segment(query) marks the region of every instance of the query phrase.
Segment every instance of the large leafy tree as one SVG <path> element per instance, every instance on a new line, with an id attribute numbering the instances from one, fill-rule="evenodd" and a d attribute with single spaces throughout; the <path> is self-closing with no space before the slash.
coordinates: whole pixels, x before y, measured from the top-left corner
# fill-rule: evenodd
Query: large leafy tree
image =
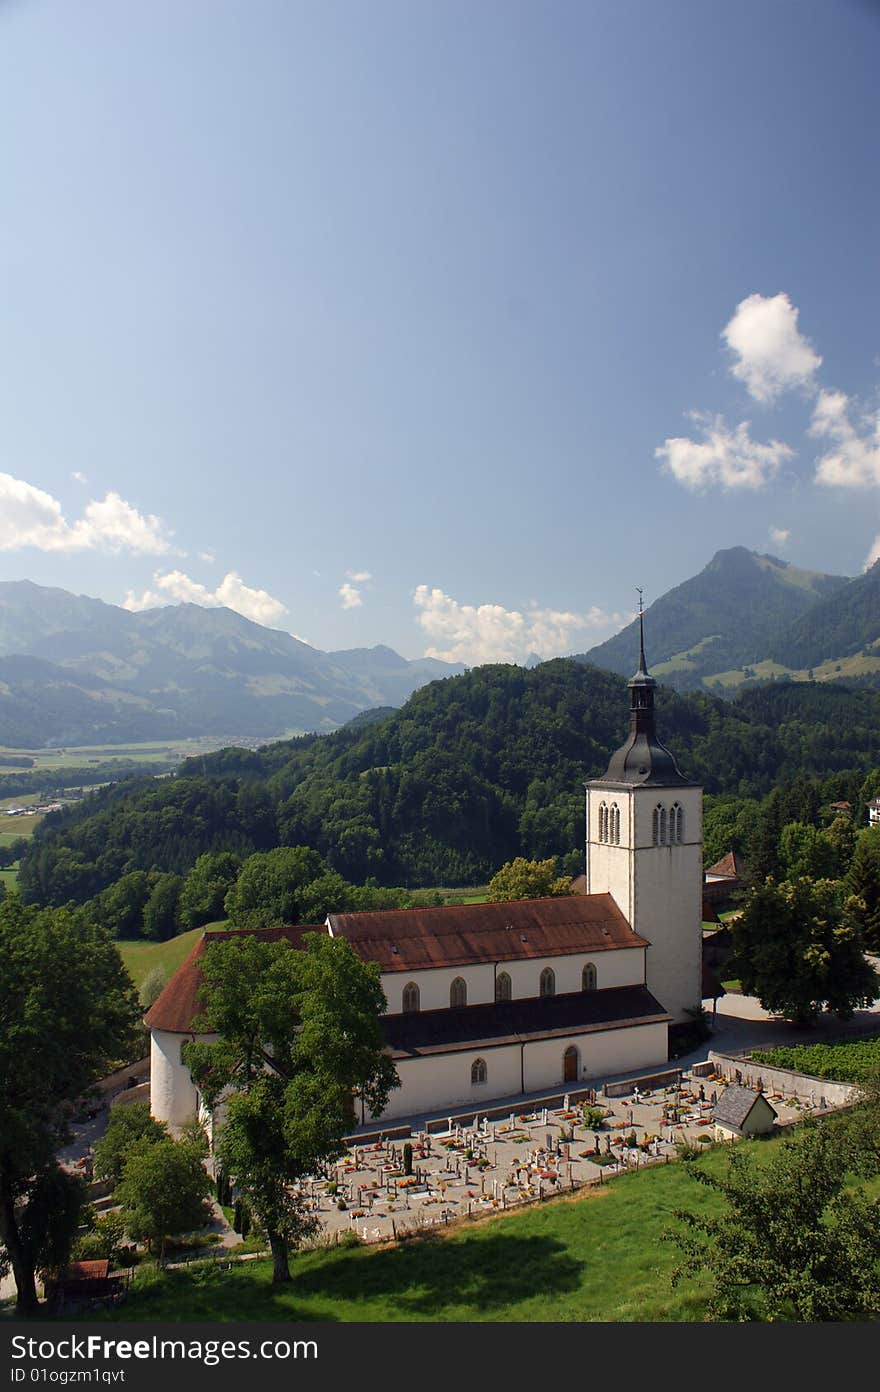
<path id="1" fill-rule="evenodd" d="M 865 958 L 861 929 L 862 903 L 847 894 L 838 881 L 802 879 L 777 883 L 769 878 L 752 889 L 740 918 L 732 925 L 734 955 L 744 993 L 757 996 L 765 1008 L 800 1022 L 807 1022 L 823 1007 L 847 1019 L 856 1007 L 869 1005 L 880 993 L 877 974 Z"/>
<path id="2" fill-rule="evenodd" d="M 880 827 L 874 826 L 866 829 L 859 835 L 846 878 L 847 889 L 864 904 L 863 928 L 866 944 L 874 951 L 880 950 Z"/>
<path id="3" fill-rule="evenodd" d="M 571 895 L 571 878 L 566 876 L 559 876 L 557 859 L 552 857 L 542 861 L 532 861 L 519 857 L 501 867 L 489 882 L 488 893 L 490 901 L 504 901 Z"/>
<path id="4" fill-rule="evenodd" d="M 218 1042 L 185 1045 L 184 1057 L 209 1106 L 216 1108 L 217 1151 L 224 1170 L 246 1194 L 272 1248 L 275 1281 L 290 1280 L 289 1255 L 310 1227 L 310 1217 L 294 1189 L 298 1182 L 343 1152 L 342 1137 L 351 1128 L 356 1095 L 371 1115 L 380 1114 L 398 1077 L 383 1045 L 380 1017 L 385 1005 L 377 964 L 360 962 L 346 941 L 308 933 L 300 950 L 283 941 L 271 943 L 246 935 L 210 945 L 205 957 L 205 1011 L 198 1028 L 219 1034 Z"/>
<path id="5" fill-rule="evenodd" d="M 281 924 L 295 924 L 303 921 L 301 914 L 307 887 L 327 872 L 327 867 L 318 853 L 306 846 L 288 846 L 250 856 L 242 867 L 235 884 L 226 896 L 226 910 L 234 927 L 251 929 Z"/>
<path id="6" fill-rule="evenodd" d="M 211 1215 L 206 1199 L 212 1187 L 204 1165 L 205 1147 L 194 1142 L 193 1137 L 156 1139 L 147 1135 L 124 1153 L 122 1164 L 122 1177 L 113 1194 L 124 1210 L 126 1231 L 136 1240 L 146 1240 L 156 1252 L 160 1266 L 164 1259 L 167 1239 L 203 1226 Z"/>
<path id="7" fill-rule="evenodd" d="M 730 1153 L 727 1175 L 719 1177 L 693 1165 L 691 1174 L 726 1200 L 721 1216 L 678 1211 L 675 1216 L 686 1226 L 674 1237 L 685 1253 L 673 1280 L 705 1272 L 713 1279 L 710 1312 L 719 1319 L 818 1322 L 876 1315 L 880 1309 L 877 1263 L 880 1258 L 880 1204 L 858 1188 L 848 1187 L 840 1135 L 831 1125 L 810 1125 L 782 1143 L 779 1151 L 768 1163 L 739 1146 Z"/>
<path id="8" fill-rule="evenodd" d="M 148 1103 L 135 1103 L 115 1106 L 112 1110 L 105 1133 L 94 1146 L 94 1171 L 96 1178 L 109 1180 L 115 1185 L 121 1178 L 126 1158 L 131 1150 L 167 1138 L 168 1132 L 165 1124 L 152 1117 Z"/>
<path id="9" fill-rule="evenodd" d="M 51 1210 L 40 1197 L 59 1184 L 55 1154 L 67 1135 L 66 1116 L 72 1103 L 131 1049 L 140 1009 L 117 949 L 104 931 L 66 910 L 40 910 L 23 906 L 15 896 L 0 904 L 0 1247 L 5 1249 L 16 1280 L 19 1308 L 26 1313 L 37 1307 L 35 1275 L 48 1244 L 58 1256 L 58 1244 L 40 1217 Z"/>

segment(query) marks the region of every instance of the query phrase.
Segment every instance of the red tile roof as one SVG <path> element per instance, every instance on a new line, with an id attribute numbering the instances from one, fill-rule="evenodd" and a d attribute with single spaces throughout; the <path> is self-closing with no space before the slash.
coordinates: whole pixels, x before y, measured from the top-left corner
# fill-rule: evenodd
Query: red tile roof
<path id="1" fill-rule="evenodd" d="M 329 914 L 332 933 L 346 938 L 362 960 L 378 962 L 383 972 L 409 971 L 500 961 L 513 961 L 648 946 L 647 940 L 635 934 L 609 893 L 429 908 Z"/>
<path id="2" fill-rule="evenodd" d="M 717 862 L 706 869 L 706 875 L 713 875 L 723 878 L 737 879 L 742 877 L 743 871 L 742 863 L 736 852 L 730 851 Z"/>
<path id="3" fill-rule="evenodd" d="M 265 941 L 286 940 L 299 947 L 304 932 L 327 932 L 323 926 L 279 926 L 265 929 L 249 930 L 211 930 L 204 933 L 194 946 L 187 957 L 169 981 L 146 1015 L 144 1021 L 148 1028 L 175 1033 L 191 1033 L 192 1023 L 202 1012 L 201 988 L 204 980 L 201 963 L 208 945 L 213 942 L 248 936 Z"/>

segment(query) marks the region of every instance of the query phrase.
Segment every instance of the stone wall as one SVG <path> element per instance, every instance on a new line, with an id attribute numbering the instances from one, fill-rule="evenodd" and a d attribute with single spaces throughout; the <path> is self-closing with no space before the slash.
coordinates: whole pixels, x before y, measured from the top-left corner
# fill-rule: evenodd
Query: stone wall
<path id="1" fill-rule="evenodd" d="M 728 1081 L 740 1082 L 755 1089 L 760 1082 L 766 1094 L 781 1093 L 786 1097 L 794 1096 L 817 1107 L 840 1107 L 852 1102 L 858 1096 L 858 1089 L 854 1084 L 819 1078 L 776 1067 L 770 1067 L 760 1060 L 741 1056 L 709 1052 L 709 1061 L 715 1072 Z"/>

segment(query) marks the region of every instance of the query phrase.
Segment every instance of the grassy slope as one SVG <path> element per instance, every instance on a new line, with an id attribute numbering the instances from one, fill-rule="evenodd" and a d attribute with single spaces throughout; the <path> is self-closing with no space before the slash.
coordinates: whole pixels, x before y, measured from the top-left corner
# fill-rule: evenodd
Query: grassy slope
<path id="1" fill-rule="evenodd" d="M 157 943 L 118 940 L 118 945 L 124 964 L 137 988 L 151 969 L 157 966 L 163 967 L 169 977 L 176 971 L 205 929 L 197 928 L 164 942 Z"/>
<path id="2" fill-rule="evenodd" d="M 673 1290 L 670 1277 L 679 1256 L 677 1246 L 660 1238 L 674 1223 L 673 1210 L 709 1211 L 721 1204 L 716 1194 L 691 1179 L 684 1165 L 675 1163 L 620 1177 L 581 1196 L 555 1201 L 512 1215 L 461 1227 L 451 1235 L 379 1249 L 325 1250 L 306 1254 L 294 1261 L 294 1280 L 288 1288 L 272 1288 L 270 1262 L 261 1259 L 223 1272 L 195 1268 L 158 1275 L 144 1271 L 117 1318 L 128 1320 L 325 1320 L 390 1322 L 403 1320 L 476 1321 L 697 1321 L 704 1319 L 706 1284 L 690 1280 Z M 717 1147 L 699 1162 L 721 1173 L 725 1163 L 725 1149 Z M 779 1142 L 745 1143 L 764 1159 Z"/>

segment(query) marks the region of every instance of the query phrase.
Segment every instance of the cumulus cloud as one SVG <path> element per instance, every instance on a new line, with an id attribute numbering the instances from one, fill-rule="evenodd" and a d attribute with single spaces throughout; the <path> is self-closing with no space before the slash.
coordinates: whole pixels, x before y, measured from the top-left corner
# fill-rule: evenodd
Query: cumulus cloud
<path id="1" fill-rule="evenodd" d="M 368 582 L 372 579 L 372 574 L 367 571 L 347 571 L 346 574 L 348 578 L 356 584 L 360 584 Z"/>
<path id="2" fill-rule="evenodd" d="M 830 448 L 817 460 L 816 481 L 829 486 L 866 487 L 880 483 L 880 410 L 865 414 L 858 429 L 851 421 L 852 402 L 845 392 L 821 390 L 817 399 L 810 426 L 810 435 L 828 441 Z"/>
<path id="3" fill-rule="evenodd" d="M 200 551 L 195 554 L 197 554 L 197 558 L 205 563 L 213 564 L 216 558 L 214 553 L 209 551 Z"/>
<path id="4" fill-rule="evenodd" d="M 348 582 L 344 582 L 340 587 L 338 591 L 342 604 L 342 609 L 354 609 L 362 606 L 363 600 L 360 591 L 352 584 Z"/>
<path id="5" fill-rule="evenodd" d="M 822 360 L 798 328 L 798 310 L 784 292 L 771 297 L 753 294 L 741 301 L 721 334 L 734 356 L 732 374 L 744 383 L 751 396 L 761 402 L 769 403 L 785 390 L 797 387 L 811 389 Z"/>
<path id="6" fill-rule="evenodd" d="M 627 620 L 627 616 L 607 613 L 596 607 L 580 614 L 535 607 L 524 612 L 509 610 L 498 604 L 469 605 L 460 603 L 440 589 L 423 584 L 417 587 L 414 596 L 418 622 L 432 643 L 425 651 L 425 656 L 474 665 L 489 662 L 524 662 L 532 653 L 544 659 L 569 653 L 575 649 L 575 634 L 590 632 L 593 642 L 600 637 L 594 630 L 601 629 L 611 631 Z"/>
<path id="7" fill-rule="evenodd" d="M 71 524 L 65 519 L 59 501 L 43 490 L 5 473 L 0 473 L 0 550 L 16 550 L 31 546 L 44 551 L 73 552 L 92 549 L 115 553 L 126 551 L 136 554 L 166 554 L 170 549 L 170 535 L 158 517 L 141 513 L 116 492 L 108 492 L 103 500 L 88 503 L 81 518 Z"/>
<path id="8" fill-rule="evenodd" d="M 176 570 L 165 573 L 157 572 L 152 579 L 156 589 L 148 589 L 138 596 L 134 591 L 128 591 L 122 606 L 132 612 L 173 603 L 191 603 L 207 607 L 227 607 L 258 623 L 272 626 L 287 612 L 285 605 L 266 591 L 247 586 L 237 572 L 231 570 L 213 592 L 181 571 Z"/>
<path id="9" fill-rule="evenodd" d="M 771 526 L 769 529 L 769 537 L 773 544 L 782 547 L 788 543 L 791 534 L 790 530 Z"/>
<path id="10" fill-rule="evenodd" d="M 703 438 L 671 437 L 655 450 L 655 455 L 678 481 L 690 489 L 698 490 L 714 484 L 727 488 L 760 489 L 776 474 L 781 464 L 793 455 L 793 449 L 776 439 L 763 444 L 751 439 L 749 421 L 743 421 L 731 431 L 722 417 L 691 411 L 690 416 Z"/>
<path id="11" fill-rule="evenodd" d="M 88 481 L 85 474 L 79 471 L 73 471 L 71 474 L 71 478 L 75 481 L 85 485 Z"/>

